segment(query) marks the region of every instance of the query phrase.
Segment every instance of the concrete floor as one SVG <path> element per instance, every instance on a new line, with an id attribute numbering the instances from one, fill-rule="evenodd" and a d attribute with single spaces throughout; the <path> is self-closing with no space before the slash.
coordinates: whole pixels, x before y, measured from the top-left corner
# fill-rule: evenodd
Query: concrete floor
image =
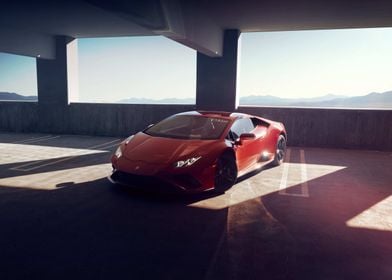
<path id="1" fill-rule="evenodd" d="M 139 193 L 124 187 L 113 186 L 105 179 L 111 170 L 109 156 L 121 139 L 104 137 L 0 133 L 0 279 L 115 279 L 119 278 L 138 279 L 392 279 L 392 153 L 382 152 L 297 148 L 293 147 L 288 150 L 285 163 L 281 167 L 267 169 L 242 179 L 224 195 L 205 194 L 188 197 L 175 197 Z"/>

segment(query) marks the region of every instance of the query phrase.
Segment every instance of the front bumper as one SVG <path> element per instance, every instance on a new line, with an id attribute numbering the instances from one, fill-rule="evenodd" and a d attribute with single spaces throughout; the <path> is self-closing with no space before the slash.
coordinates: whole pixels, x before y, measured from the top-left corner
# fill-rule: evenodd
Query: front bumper
<path id="1" fill-rule="evenodd" d="M 166 174 L 166 176 L 149 176 L 133 174 L 117 170 L 114 170 L 112 174 L 108 178 L 111 182 L 122 185 L 131 187 L 137 189 L 150 192 L 165 193 L 196 193 L 205 191 L 208 189 L 203 188 L 202 184 L 195 178 L 190 175 L 185 174 L 173 175 Z"/>

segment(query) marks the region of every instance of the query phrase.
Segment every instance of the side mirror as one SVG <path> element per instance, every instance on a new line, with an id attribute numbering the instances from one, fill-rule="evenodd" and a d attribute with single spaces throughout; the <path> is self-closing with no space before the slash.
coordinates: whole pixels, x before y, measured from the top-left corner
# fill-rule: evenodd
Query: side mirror
<path id="1" fill-rule="evenodd" d="M 244 133 L 240 135 L 240 138 L 235 141 L 235 144 L 238 145 L 242 145 L 243 143 L 243 141 L 250 140 L 252 140 L 256 138 L 255 134 L 251 133 Z"/>

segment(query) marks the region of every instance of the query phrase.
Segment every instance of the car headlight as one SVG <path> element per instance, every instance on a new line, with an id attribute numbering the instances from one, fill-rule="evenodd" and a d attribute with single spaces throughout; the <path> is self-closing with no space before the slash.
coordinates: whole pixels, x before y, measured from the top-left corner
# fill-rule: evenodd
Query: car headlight
<path id="1" fill-rule="evenodd" d="M 122 150 L 121 145 L 120 145 L 115 152 L 115 156 L 118 158 L 120 158 L 122 155 Z"/>
<path id="2" fill-rule="evenodd" d="M 200 156 L 198 157 L 192 157 L 185 160 L 183 160 L 175 162 L 174 167 L 176 168 L 187 167 L 192 165 L 202 157 Z"/>

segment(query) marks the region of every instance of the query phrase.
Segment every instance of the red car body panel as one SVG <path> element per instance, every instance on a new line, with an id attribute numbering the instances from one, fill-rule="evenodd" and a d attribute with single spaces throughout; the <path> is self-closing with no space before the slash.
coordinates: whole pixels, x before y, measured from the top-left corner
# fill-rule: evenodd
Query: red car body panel
<path id="1" fill-rule="evenodd" d="M 194 139 L 180 139 L 147 135 L 143 131 L 134 135 L 131 140 L 125 140 L 120 144 L 121 156 L 119 157 L 114 154 L 111 159 L 114 172 L 109 179 L 113 182 L 124 184 L 124 182 L 114 176 L 116 172 L 131 178 L 125 184 L 133 184 L 131 180 L 149 177 L 157 180 L 151 184 L 165 183 L 180 191 L 193 193 L 213 189 L 217 160 L 225 151 L 231 150 L 235 156 L 239 176 L 249 172 L 273 160 L 273 154 L 275 153 L 277 140 L 280 134 L 287 134 L 282 124 L 258 117 L 244 114 L 220 112 L 188 112 L 180 114 L 223 119 L 229 121 L 219 139 L 206 140 Z M 250 132 L 256 136 L 252 139 L 245 139 L 240 142 L 235 143 L 226 139 L 233 123 L 240 118 L 250 118 L 257 119 L 263 125 L 258 125 Z M 176 168 L 176 162 L 186 160 L 191 157 L 200 157 L 195 164 L 186 167 Z M 269 154 L 270 158 L 263 162 L 259 162 L 261 151 Z M 146 188 L 154 190 L 154 185 Z"/>

